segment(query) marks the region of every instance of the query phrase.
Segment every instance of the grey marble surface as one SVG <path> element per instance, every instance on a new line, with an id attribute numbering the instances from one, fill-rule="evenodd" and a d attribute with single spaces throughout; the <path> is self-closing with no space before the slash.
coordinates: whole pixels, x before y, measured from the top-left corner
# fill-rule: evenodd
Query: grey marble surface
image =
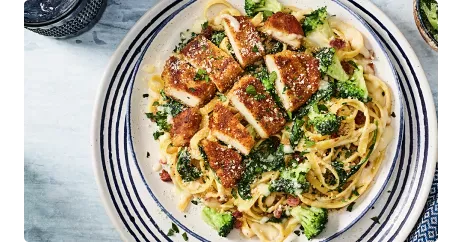
<path id="1" fill-rule="evenodd" d="M 24 179 L 25 199 L 24 236 L 27 241 L 116 241 L 120 239 L 103 208 L 93 173 L 91 153 L 89 144 L 90 126 L 94 101 L 101 76 L 111 55 L 130 28 L 158 0 L 109 0 L 107 8 L 100 22 L 93 29 L 82 35 L 68 40 L 55 40 L 24 30 L 25 70 L 25 144 Z M 415 26 L 412 13 L 412 0 L 373 0 L 394 22 L 412 45 L 420 60 L 428 78 L 437 107 L 437 53 L 431 50 L 421 38 Z"/>

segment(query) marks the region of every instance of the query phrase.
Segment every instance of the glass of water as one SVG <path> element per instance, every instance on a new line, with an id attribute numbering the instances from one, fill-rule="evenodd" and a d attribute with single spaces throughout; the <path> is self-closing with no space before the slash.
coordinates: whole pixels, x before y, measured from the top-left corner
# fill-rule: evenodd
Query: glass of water
<path id="1" fill-rule="evenodd" d="M 76 36 L 90 29 L 100 18 L 106 6 L 107 0 L 26 0 L 24 4 L 24 26 L 25 28 L 42 35 L 58 38 L 67 38 Z"/>

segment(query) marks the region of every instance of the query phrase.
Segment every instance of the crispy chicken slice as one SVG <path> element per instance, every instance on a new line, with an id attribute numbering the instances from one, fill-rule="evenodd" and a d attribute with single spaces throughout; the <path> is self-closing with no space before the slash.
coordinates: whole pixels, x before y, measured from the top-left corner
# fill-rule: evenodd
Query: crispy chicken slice
<path id="1" fill-rule="evenodd" d="M 297 19 L 293 15 L 281 12 L 277 12 L 268 18 L 264 24 L 262 31 L 267 34 L 278 40 L 291 46 L 297 50 L 301 45 L 302 40 L 304 37 L 304 33 L 301 25 Z"/>
<path id="2" fill-rule="evenodd" d="M 198 130 L 199 130 L 202 118 L 198 108 L 188 108 L 183 111 L 173 118 L 173 123 L 170 132 L 171 137 L 173 145 L 179 147 L 188 145 L 190 140 Z"/>

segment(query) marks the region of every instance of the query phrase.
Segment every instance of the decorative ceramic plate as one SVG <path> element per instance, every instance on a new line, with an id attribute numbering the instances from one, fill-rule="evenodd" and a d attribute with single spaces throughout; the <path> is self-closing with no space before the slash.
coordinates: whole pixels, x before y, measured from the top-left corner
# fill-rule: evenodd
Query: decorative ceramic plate
<path id="1" fill-rule="evenodd" d="M 158 147 L 152 137 L 150 123 L 144 116 L 145 104 L 142 95 L 147 89 L 147 83 L 143 81 L 143 73 L 138 71 L 138 67 L 146 63 L 162 66 L 178 41 L 180 32 L 191 27 L 195 19 L 201 15 L 205 1 L 179 0 L 161 2 L 146 13 L 125 37 L 113 56 L 103 78 L 94 113 L 92 140 L 95 173 L 106 210 L 123 239 L 127 241 L 182 241 L 181 233 L 171 237 L 166 235 L 173 222 L 188 234 L 189 240 L 211 241 L 243 239 L 236 230 L 225 239 L 220 237 L 200 219 L 198 206 L 191 206 L 185 215 L 176 210 L 176 198 L 170 184 L 162 183 L 152 166 L 158 162 Z M 323 241 L 334 240 L 376 240 L 404 240 L 415 224 L 423 208 L 432 182 L 437 156 L 437 128 L 434 105 L 426 78 L 418 60 L 405 38 L 387 17 L 370 2 L 349 0 L 335 1 L 301 1 L 291 1 L 291 5 L 303 8 L 327 6 L 329 12 L 354 26 L 362 32 L 369 48 L 376 53 L 375 65 L 377 73 L 391 88 L 394 98 L 393 109 L 397 117 L 392 120 L 395 136 L 389 146 L 381 170 L 368 191 L 357 202 L 352 213 L 342 210 L 330 213 L 329 223 L 326 230 L 317 238 Z M 239 9 L 243 8 L 243 0 L 228 1 Z M 371 217 L 378 217 L 379 223 L 374 222 Z M 307 241 L 302 235 L 299 241 Z M 290 1 L 280 1 L 284 4 Z"/>

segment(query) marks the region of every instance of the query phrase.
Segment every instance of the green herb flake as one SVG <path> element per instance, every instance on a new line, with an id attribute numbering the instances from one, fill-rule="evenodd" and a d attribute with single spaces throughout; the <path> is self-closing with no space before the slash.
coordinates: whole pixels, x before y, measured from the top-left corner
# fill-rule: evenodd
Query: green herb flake
<path id="1" fill-rule="evenodd" d="M 259 52 L 259 48 L 256 46 L 258 45 L 254 45 L 252 49 L 253 52 Z"/>
<path id="2" fill-rule="evenodd" d="M 357 62 L 352 61 L 354 60 L 349 60 L 348 63 L 354 67 L 356 69 L 358 69 L 358 67 L 356 63 Z"/>
<path id="3" fill-rule="evenodd" d="M 353 207 L 355 204 L 355 202 L 353 202 L 349 204 L 346 210 L 349 212 L 351 212 L 353 208 Z"/>
<path id="4" fill-rule="evenodd" d="M 307 148 L 311 147 L 315 145 L 315 141 L 309 140 L 311 139 L 306 139 L 305 144 L 305 145 Z"/>
<path id="5" fill-rule="evenodd" d="M 396 116 L 395 112 L 392 112 L 391 115 L 394 119 Z"/>
<path id="6" fill-rule="evenodd" d="M 255 96 L 255 97 L 258 101 L 263 100 L 267 97 L 263 94 L 258 94 L 256 95 Z"/>
<path id="7" fill-rule="evenodd" d="M 375 223 L 380 224 L 379 218 L 376 216 L 374 217 L 372 217 L 371 220 L 373 220 Z"/>
<path id="8" fill-rule="evenodd" d="M 148 152 L 147 151 L 146 158 L 149 158 L 150 157 L 150 153 Z"/>
<path id="9" fill-rule="evenodd" d="M 226 102 L 227 101 L 227 97 L 223 94 L 221 93 L 217 93 L 217 95 L 218 99 L 222 102 Z"/>
<path id="10" fill-rule="evenodd" d="M 300 231 L 299 230 L 295 230 L 294 233 L 295 234 L 298 236 L 300 236 Z"/>
<path id="11" fill-rule="evenodd" d="M 202 30 L 204 30 L 208 28 L 208 21 L 204 22 L 202 25 L 201 23 Z"/>
<path id="12" fill-rule="evenodd" d="M 143 94 L 142 97 L 145 98 L 149 97 L 149 94 Z"/>
<path id="13" fill-rule="evenodd" d="M 248 85 L 246 88 L 246 93 L 247 93 L 251 95 L 257 95 L 257 92 L 254 86 L 252 85 Z"/>
<path id="14" fill-rule="evenodd" d="M 176 224 L 172 223 L 172 230 L 176 232 L 177 233 L 179 233 L 179 230 Z"/>
<path id="15" fill-rule="evenodd" d="M 168 99 L 166 95 L 164 90 L 161 90 L 160 93 L 163 99 L 164 100 L 168 100 Z"/>
<path id="16" fill-rule="evenodd" d="M 169 236 L 169 237 L 174 235 L 175 233 L 176 232 L 172 229 L 169 229 L 168 234 L 167 232 L 167 236 Z"/>
<path id="17" fill-rule="evenodd" d="M 146 117 L 149 119 L 154 119 L 154 114 L 152 113 L 145 113 Z"/>
<path id="18" fill-rule="evenodd" d="M 158 106 L 161 104 L 157 101 L 154 101 L 152 105 L 153 106 Z"/>
<path id="19" fill-rule="evenodd" d="M 182 236 L 184 240 L 184 241 L 188 241 L 188 237 L 185 231 L 182 235 Z"/>
<path id="20" fill-rule="evenodd" d="M 358 189 L 354 189 L 352 193 L 353 195 L 358 196 L 360 195 L 357 190 Z"/>
<path id="21" fill-rule="evenodd" d="M 188 87 L 189 91 L 194 92 L 197 90 L 194 88 L 189 88 Z"/>

